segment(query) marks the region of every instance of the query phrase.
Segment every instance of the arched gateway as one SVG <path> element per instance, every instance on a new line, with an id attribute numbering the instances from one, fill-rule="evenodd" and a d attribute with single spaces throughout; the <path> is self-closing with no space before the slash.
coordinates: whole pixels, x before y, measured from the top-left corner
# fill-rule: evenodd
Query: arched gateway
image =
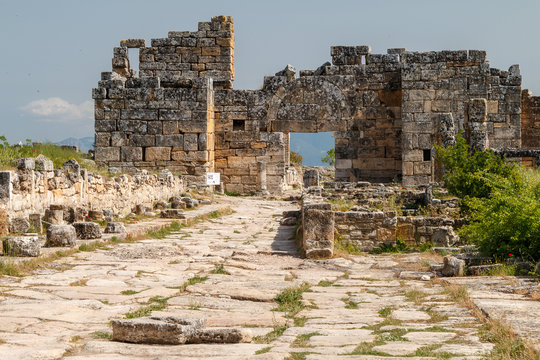
<path id="1" fill-rule="evenodd" d="M 92 91 L 95 100 L 96 162 L 127 171 L 165 168 L 181 172 L 194 181 L 201 180 L 207 171 L 219 171 L 227 191 L 243 193 L 258 191 L 261 186 L 260 168 L 264 164 L 268 191 L 279 192 L 285 184 L 289 155 L 289 132 L 335 132 L 336 179 L 350 181 L 364 180 L 381 182 L 399 180 L 406 186 L 426 184 L 434 180 L 433 143 L 450 144 L 459 130 L 464 130 L 475 147 L 509 148 L 520 153 L 522 130 L 527 132 L 526 148 L 540 148 L 540 108 L 534 106 L 539 100 L 521 91 L 521 78 L 518 65 L 506 71 L 490 68 L 483 51 L 471 50 L 428 52 L 408 52 L 403 49 L 389 49 L 387 54 L 372 54 L 369 46 L 336 46 L 331 48 L 332 64 L 326 63 L 315 70 L 303 70 L 298 73 L 290 66 L 272 76 L 266 77 L 261 90 L 234 90 L 234 35 L 232 17 L 218 16 L 207 22 L 201 22 L 196 32 L 169 32 L 167 39 L 153 39 L 149 48 L 142 39 L 123 40 L 114 50 L 113 71 L 104 73 L 98 87 Z M 129 48 L 139 48 L 139 76 L 129 67 Z M 522 117 L 522 101 L 527 112 Z"/>

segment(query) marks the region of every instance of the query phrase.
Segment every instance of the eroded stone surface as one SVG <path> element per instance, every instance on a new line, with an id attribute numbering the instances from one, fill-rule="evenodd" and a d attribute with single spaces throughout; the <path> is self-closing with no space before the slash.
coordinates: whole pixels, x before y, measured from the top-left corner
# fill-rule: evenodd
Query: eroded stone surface
<path id="1" fill-rule="evenodd" d="M 308 261 L 298 256 L 296 243 L 291 238 L 295 227 L 279 225 L 283 210 L 298 210 L 297 206 L 283 202 L 217 196 L 218 204 L 186 211 L 186 218 L 216 210 L 218 206 L 229 205 L 237 212 L 227 216 L 199 223 L 161 239 L 109 245 L 109 249 L 78 253 L 55 262 L 54 267 L 41 268 L 32 275 L 19 279 L 0 277 L 0 311 L 2 318 L 0 325 L 0 353 L 7 359 L 123 359 L 186 359 L 283 359 L 295 352 L 309 352 L 305 359 L 431 359 L 431 356 L 412 356 L 422 346 L 432 346 L 435 351 L 456 354 L 454 358 L 472 359 L 490 352 L 493 345 L 481 341 L 478 332 L 479 322 L 470 311 L 453 302 L 438 283 L 398 277 L 404 265 L 424 262 L 422 255 L 371 255 Z M 110 321 L 159 303 L 163 302 L 164 306 L 153 311 L 151 317 L 207 318 L 207 331 L 223 339 L 234 333 L 240 341 L 248 341 L 250 330 L 254 337 L 251 343 L 217 344 L 149 345 L 114 342 L 97 335 L 112 335 Z M 296 316 L 296 322 L 277 310 L 273 299 L 286 288 L 299 286 L 305 282 L 310 284 L 311 292 L 302 293 L 305 306 Z M 373 350 L 396 356 L 346 355 L 367 344 L 373 344 Z M 490 278 L 482 278 L 482 288 L 471 287 L 473 299 L 489 292 Z M 282 335 L 267 343 L 260 343 L 276 326 L 288 326 Z M 531 302 L 530 297 L 500 292 L 499 299 Z M 519 330 L 524 334 L 535 331 L 531 323 Z M 522 306 L 530 311 L 529 321 L 534 321 L 535 307 Z M 469 278 L 451 278 L 450 281 L 469 281 Z M 155 219 L 153 224 L 164 224 L 164 219 Z M 255 354 L 269 346 L 268 353 Z M 296 340 L 308 336 L 303 344 Z M 485 302 L 485 308 L 496 307 Z M 223 271 L 216 271 L 223 264 Z"/>

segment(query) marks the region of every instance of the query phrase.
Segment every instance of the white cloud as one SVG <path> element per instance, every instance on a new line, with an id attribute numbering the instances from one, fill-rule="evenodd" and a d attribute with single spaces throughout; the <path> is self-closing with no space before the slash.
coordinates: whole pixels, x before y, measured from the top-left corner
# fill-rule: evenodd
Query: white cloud
<path id="1" fill-rule="evenodd" d="M 78 105 L 69 103 L 68 101 L 58 97 L 52 97 L 52 98 L 37 100 L 31 102 L 20 108 L 22 110 L 38 117 L 40 121 L 49 122 L 56 122 L 63 123 L 75 120 L 82 120 L 93 119 L 93 105 L 92 101 L 86 101 Z"/>

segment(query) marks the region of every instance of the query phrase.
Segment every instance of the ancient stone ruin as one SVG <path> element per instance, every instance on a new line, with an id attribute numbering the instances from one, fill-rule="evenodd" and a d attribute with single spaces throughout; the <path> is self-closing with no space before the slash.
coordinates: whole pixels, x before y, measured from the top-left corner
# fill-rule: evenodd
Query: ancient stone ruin
<path id="1" fill-rule="evenodd" d="M 278 192 L 286 186 L 289 169 L 289 133 L 294 132 L 335 132 L 336 179 L 347 181 L 363 180 L 381 182 L 401 180 L 405 186 L 428 184 L 440 176 L 440 171 L 434 163 L 434 144 L 452 144 L 457 133 L 462 130 L 476 149 L 500 149 L 530 165 L 539 162 L 539 151 L 527 151 L 540 148 L 540 98 L 521 88 L 520 66 L 512 65 L 507 72 L 490 67 L 485 51 L 471 50 L 412 52 L 401 49 L 389 49 L 386 54 L 372 54 L 369 46 L 331 46 L 332 63 L 327 62 L 315 70 L 301 70 L 298 77 L 294 68 L 289 65 L 274 76 L 266 76 L 261 90 L 234 90 L 234 33 L 232 16 L 216 16 L 209 22 L 200 22 L 197 31 L 170 31 L 167 38 L 153 39 L 148 48 L 144 39 L 122 40 L 113 53 L 112 72 L 104 72 L 97 88 L 92 90 L 95 101 L 95 158 L 98 163 L 124 170 L 167 168 L 181 172 L 189 179 L 200 180 L 206 171 L 219 171 L 226 190 L 243 193 L 259 191 L 265 185 L 270 192 Z M 138 73 L 130 67 L 128 52 L 138 48 L 140 61 Z M 266 174 L 258 176 L 263 166 Z"/>

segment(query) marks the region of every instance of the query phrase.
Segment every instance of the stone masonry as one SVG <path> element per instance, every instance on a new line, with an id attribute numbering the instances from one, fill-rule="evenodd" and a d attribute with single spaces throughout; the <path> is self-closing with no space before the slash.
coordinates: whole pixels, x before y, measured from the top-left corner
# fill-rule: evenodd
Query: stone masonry
<path id="1" fill-rule="evenodd" d="M 226 190 L 240 193 L 257 192 L 264 186 L 271 192 L 278 192 L 286 186 L 289 169 L 289 132 L 335 132 L 336 180 L 347 181 L 365 180 L 379 182 L 402 180 L 404 186 L 424 185 L 439 179 L 440 173 L 434 164 L 434 144 L 449 145 L 461 130 L 477 149 L 490 148 L 500 150 L 540 149 L 540 100 L 522 89 L 519 65 L 512 65 L 507 71 L 491 68 L 483 50 L 411 52 L 404 49 L 389 49 L 386 54 L 372 54 L 369 46 L 331 46 L 332 63 L 326 62 L 316 70 L 301 70 L 298 78 L 295 68 L 289 65 L 275 75 L 265 77 L 261 90 L 234 90 L 234 38 L 233 19 L 228 16 L 216 16 L 209 22 L 200 22 L 197 31 L 170 31 L 167 38 L 153 39 L 149 48 L 143 39 L 124 40 L 113 51 L 112 72 L 105 72 L 93 94 L 95 102 L 95 158 L 98 163 L 127 171 L 168 168 L 182 173 L 188 180 L 201 181 L 206 171 L 219 171 Z M 139 48 L 140 74 L 130 68 L 128 52 Z M 523 158 L 523 163 L 532 164 L 536 162 Z M 264 180 L 259 169 L 265 169 Z"/>

